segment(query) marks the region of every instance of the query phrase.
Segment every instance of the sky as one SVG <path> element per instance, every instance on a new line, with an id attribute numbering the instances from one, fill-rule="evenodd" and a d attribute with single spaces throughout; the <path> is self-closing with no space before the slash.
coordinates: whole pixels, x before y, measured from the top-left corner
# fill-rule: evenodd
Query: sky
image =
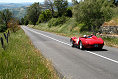
<path id="1" fill-rule="evenodd" d="M 17 3 L 30 2 L 43 2 L 45 0 L 0 0 L 0 3 Z M 70 2 L 71 2 L 71 0 L 67 0 Z"/>

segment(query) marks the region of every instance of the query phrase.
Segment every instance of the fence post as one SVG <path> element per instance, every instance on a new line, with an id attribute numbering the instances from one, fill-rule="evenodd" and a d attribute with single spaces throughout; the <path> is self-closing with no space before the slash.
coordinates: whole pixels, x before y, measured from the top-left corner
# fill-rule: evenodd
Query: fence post
<path id="1" fill-rule="evenodd" d="M 4 46 L 4 42 L 2 37 L 0 38 L 1 42 L 2 48 L 5 49 Z"/>
<path id="2" fill-rule="evenodd" d="M 10 31 L 8 29 L 8 34 L 10 37 Z"/>
<path id="3" fill-rule="evenodd" d="M 3 33 L 3 34 L 6 40 L 6 38 L 7 38 L 5 33 Z"/>
<path id="4" fill-rule="evenodd" d="M 8 44 L 8 39 L 9 35 L 8 32 L 6 38 Z"/>

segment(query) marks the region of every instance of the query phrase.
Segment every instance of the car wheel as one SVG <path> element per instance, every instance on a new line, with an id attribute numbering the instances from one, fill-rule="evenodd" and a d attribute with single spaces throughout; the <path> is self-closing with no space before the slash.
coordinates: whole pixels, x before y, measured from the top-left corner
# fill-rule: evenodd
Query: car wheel
<path id="1" fill-rule="evenodd" d="M 72 39 L 70 39 L 70 43 L 72 44 L 72 47 L 74 47 L 74 43 Z"/>
<path id="2" fill-rule="evenodd" d="M 79 47 L 82 51 L 84 48 L 81 41 L 79 43 Z"/>
<path id="3" fill-rule="evenodd" d="M 73 40 L 72 43 L 72 47 L 75 47 L 74 42 Z"/>
<path id="4" fill-rule="evenodd" d="M 104 47 L 100 47 L 99 50 L 102 50 L 103 48 Z"/>

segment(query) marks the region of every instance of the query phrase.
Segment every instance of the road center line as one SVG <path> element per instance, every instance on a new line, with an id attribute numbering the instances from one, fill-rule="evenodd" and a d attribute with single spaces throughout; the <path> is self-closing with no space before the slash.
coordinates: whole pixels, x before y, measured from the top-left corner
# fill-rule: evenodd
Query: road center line
<path id="1" fill-rule="evenodd" d="M 71 46 L 71 44 L 63 42 L 54 38 L 48 36 L 38 32 L 34 31 L 30 29 L 26 29 L 35 33 L 43 36 L 51 39 L 61 43 L 66 45 Z"/>
<path id="2" fill-rule="evenodd" d="M 66 45 L 71 46 L 71 44 L 63 42 L 54 38 L 48 36 L 38 32 L 34 31 L 30 29 L 26 29 L 35 33 L 43 36 L 49 38 L 58 42 Z M 101 55 L 95 53 L 90 51 L 85 51 L 89 53 L 97 56 L 108 60 L 118 64 L 118 61 L 112 59 Z"/>
<path id="3" fill-rule="evenodd" d="M 85 51 L 89 53 L 97 56 L 108 60 L 114 62 L 118 64 L 118 61 L 112 59 L 101 55 L 95 53 L 90 51 Z"/>

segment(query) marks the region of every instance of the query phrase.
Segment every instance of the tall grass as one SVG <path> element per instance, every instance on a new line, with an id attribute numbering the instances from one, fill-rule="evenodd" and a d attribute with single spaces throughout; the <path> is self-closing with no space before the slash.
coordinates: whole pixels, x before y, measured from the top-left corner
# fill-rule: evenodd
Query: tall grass
<path id="1" fill-rule="evenodd" d="M 118 38 L 116 37 L 102 37 L 105 42 L 106 45 L 116 47 L 118 48 Z"/>
<path id="2" fill-rule="evenodd" d="M 3 50 L 0 45 L 0 79 L 58 79 L 58 78 L 50 63 L 44 58 L 38 50 L 34 48 L 34 47 L 27 36 L 25 34 L 22 29 L 18 31 L 16 33 L 12 33 L 9 39 L 9 43 L 8 46 L 5 42 L 6 46 L 6 48 L 7 49 Z"/>

